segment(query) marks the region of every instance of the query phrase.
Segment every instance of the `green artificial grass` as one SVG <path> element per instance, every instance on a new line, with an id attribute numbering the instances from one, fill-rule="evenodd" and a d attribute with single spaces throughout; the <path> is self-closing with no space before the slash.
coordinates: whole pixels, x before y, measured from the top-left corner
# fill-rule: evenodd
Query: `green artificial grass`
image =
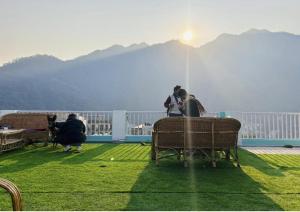
<path id="1" fill-rule="evenodd" d="M 63 153 L 62 148 L 42 147 L 27 147 L 26 149 L 0 154 L 0 177 L 5 178 L 15 183 L 22 191 L 24 210 L 300 210 L 300 156 L 292 155 L 255 155 L 243 150 L 239 151 L 241 163 L 241 168 L 237 168 L 232 162 L 219 161 L 216 168 L 212 168 L 208 163 L 195 160 L 188 168 L 184 168 L 182 162 L 177 161 L 175 157 L 161 159 L 159 168 L 150 159 L 150 146 L 143 146 L 139 144 L 85 144 L 82 153 Z M 0 210 L 11 210 L 11 202 L 8 194 L 1 189 L 0 194 Z"/>

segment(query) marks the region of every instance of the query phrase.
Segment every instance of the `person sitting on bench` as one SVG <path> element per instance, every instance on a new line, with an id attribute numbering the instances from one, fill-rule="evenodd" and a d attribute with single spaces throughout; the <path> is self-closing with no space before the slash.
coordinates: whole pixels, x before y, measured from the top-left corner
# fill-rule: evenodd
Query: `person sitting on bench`
<path id="1" fill-rule="evenodd" d="M 199 117 L 204 113 L 206 112 L 205 108 L 202 105 L 199 100 L 196 99 L 194 95 L 188 94 L 185 89 L 181 89 L 178 91 L 178 95 L 184 102 L 183 106 L 180 109 L 185 116 L 190 117 Z"/>

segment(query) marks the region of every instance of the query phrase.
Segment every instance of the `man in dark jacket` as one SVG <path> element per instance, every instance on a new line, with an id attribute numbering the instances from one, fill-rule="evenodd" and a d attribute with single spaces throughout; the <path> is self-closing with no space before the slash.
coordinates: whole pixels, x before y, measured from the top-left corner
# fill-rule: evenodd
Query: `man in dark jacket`
<path id="1" fill-rule="evenodd" d="M 78 153 L 81 149 L 81 145 L 86 139 L 85 133 L 86 129 L 85 126 L 82 121 L 77 119 L 75 114 L 70 114 L 65 122 L 60 129 L 61 140 L 61 144 L 65 146 L 65 151 L 70 151 L 71 149 L 71 145 L 76 145 L 77 147 L 77 151 Z"/>
<path id="2" fill-rule="evenodd" d="M 201 114 L 206 112 L 204 108 L 200 102 L 196 99 L 194 95 L 189 95 L 184 89 L 180 89 L 178 92 L 178 94 L 180 97 L 184 102 L 183 106 L 181 109 L 184 115 L 190 117 L 200 117 Z"/>

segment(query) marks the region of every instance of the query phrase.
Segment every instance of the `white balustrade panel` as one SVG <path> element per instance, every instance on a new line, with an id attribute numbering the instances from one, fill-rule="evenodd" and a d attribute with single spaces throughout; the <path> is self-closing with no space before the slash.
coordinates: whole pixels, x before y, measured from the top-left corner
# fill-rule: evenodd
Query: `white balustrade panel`
<path id="1" fill-rule="evenodd" d="M 276 112 L 228 112 L 232 117 L 237 119 L 241 122 L 242 126 L 240 133 L 240 138 L 255 139 L 268 139 L 272 140 L 277 139 L 300 139 L 300 113 Z"/>
<path id="2" fill-rule="evenodd" d="M 69 114 L 73 113 L 76 114 L 78 119 L 82 120 L 86 127 L 86 134 L 89 135 L 112 135 L 112 111 L 41 111 L 43 110 L 37 111 L 31 111 L 21 110 L 23 111 L 18 111 L 18 113 L 39 113 L 56 114 L 57 116 L 57 120 L 58 122 L 62 122 L 66 120 Z"/>
<path id="3" fill-rule="evenodd" d="M 127 114 L 127 135 L 151 135 L 152 130 L 154 123 L 158 120 L 167 116 L 166 112 L 156 111 L 128 111 Z"/>
<path id="4" fill-rule="evenodd" d="M 300 139 L 300 113 L 278 112 L 225 112 L 226 116 L 238 119 L 242 125 L 239 135 L 241 139 L 268 139 L 272 140 L 277 139 Z M 87 135 L 112 135 L 112 127 L 113 111 L 33 111 L 19 110 L 18 113 L 36 113 L 38 112 L 58 115 L 57 121 L 65 121 L 70 113 L 74 113 L 85 123 L 87 130 Z M 158 111 L 126 111 L 126 135 L 151 135 L 153 126 L 156 121 L 167 116 L 166 112 Z M 219 113 L 213 112 L 204 113 L 204 117 L 218 117 Z"/>

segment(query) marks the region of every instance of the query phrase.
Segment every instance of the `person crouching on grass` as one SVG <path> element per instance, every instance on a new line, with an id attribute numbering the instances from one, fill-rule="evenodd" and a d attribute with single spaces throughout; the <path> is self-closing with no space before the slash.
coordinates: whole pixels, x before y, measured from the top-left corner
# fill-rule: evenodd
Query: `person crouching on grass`
<path id="1" fill-rule="evenodd" d="M 77 151 L 75 152 L 80 152 L 81 150 L 81 145 L 84 141 L 85 143 L 86 137 L 85 133 L 86 129 L 85 126 L 82 121 L 77 119 L 76 114 L 72 114 L 74 113 L 70 114 L 69 115 L 66 121 L 62 126 L 60 129 L 61 141 L 60 143 L 65 147 L 64 151 L 67 152 L 71 150 L 71 145 L 73 145 L 77 146 Z"/>

